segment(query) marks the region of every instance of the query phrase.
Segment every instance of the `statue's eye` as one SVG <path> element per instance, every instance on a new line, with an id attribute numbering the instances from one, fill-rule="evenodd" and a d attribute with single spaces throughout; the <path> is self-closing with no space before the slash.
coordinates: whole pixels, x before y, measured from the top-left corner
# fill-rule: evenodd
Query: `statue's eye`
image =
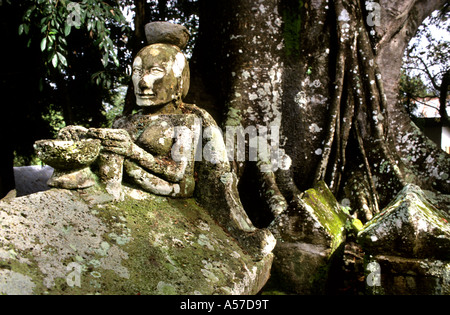
<path id="1" fill-rule="evenodd" d="M 142 68 L 136 67 L 134 68 L 133 69 L 133 74 L 140 75 L 143 73 Z"/>
<path id="2" fill-rule="evenodd" d="M 150 74 L 155 75 L 164 75 L 165 73 L 164 69 L 163 69 L 159 67 L 154 67 L 150 69 Z"/>

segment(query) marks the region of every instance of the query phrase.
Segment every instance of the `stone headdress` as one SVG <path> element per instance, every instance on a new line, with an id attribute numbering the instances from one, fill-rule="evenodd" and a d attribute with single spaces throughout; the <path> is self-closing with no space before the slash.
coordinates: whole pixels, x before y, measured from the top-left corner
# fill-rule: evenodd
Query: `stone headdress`
<path id="1" fill-rule="evenodd" d="M 145 32 L 147 40 L 148 45 L 160 43 L 174 45 L 178 47 L 182 50 L 186 48 L 190 38 L 190 34 L 186 27 L 168 22 L 150 22 L 145 27 Z"/>

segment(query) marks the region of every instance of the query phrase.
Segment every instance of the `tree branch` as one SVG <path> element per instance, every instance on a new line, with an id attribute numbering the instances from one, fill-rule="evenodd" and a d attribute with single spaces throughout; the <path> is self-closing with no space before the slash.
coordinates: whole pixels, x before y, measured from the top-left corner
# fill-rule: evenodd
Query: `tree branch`
<path id="1" fill-rule="evenodd" d="M 412 96 L 411 95 L 411 99 L 412 99 L 416 102 L 428 107 L 432 108 L 439 111 L 439 108 L 428 104 L 417 99 L 416 97 Z"/>
<path id="2" fill-rule="evenodd" d="M 440 90 L 440 88 L 437 84 L 435 80 L 436 78 L 430 73 L 429 68 L 429 67 L 421 57 L 417 56 L 410 56 L 410 58 L 418 59 L 423 65 L 424 67 L 424 69 L 418 69 L 420 70 L 426 74 L 430 80 L 433 86 L 436 90 Z"/>

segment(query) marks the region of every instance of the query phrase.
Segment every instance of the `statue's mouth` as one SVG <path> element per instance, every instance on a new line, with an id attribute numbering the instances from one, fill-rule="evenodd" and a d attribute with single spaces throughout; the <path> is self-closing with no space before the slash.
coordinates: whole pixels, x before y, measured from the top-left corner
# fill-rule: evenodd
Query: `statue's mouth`
<path id="1" fill-rule="evenodd" d="M 144 99 L 150 99 L 155 97 L 155 94 L 151 93 L 148 93 L 144 94 L 138 94 L 139 98 Z"/>

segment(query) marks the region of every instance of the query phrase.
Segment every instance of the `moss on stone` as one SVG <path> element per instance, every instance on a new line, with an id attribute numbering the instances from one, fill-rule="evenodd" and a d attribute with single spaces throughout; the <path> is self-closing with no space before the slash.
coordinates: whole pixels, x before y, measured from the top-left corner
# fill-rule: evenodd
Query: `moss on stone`
<path id="1" fill-rule="evenodd" d="M 272 226 L 278 239 L 277 245 L 274 251 L 276 258 L 274 262 L 273 273 L 274 282 L 278 281 L 283 284 L 283 289 L 298 294 L 325 294 L 329 289 L 331 276 L 340 265 L 342 258 L 346 235 L 345 225 L 348 217 L 342 212 L 341 207 L 325 183 L 320 181 L 314 188 L 307 190 L 299 200 L 296 208 L 291 208 L 277 218 Z"/>
<path id="2" fill-rule="evenodd" d="M 398 195 L 383 211 L 366 224 L 358 236 L 358 240 L 368 252 L 373 254 L 392 255 L 401 257 L 420 258 L 434 258 L 447 260 L 450 259 L 449 249 L 450 243 L 450 227 L 448 223 L 450 217 L 443 211 L 435 207 L 428 199 L 426 195 L 418 186 L 412 185 L 407 185 Z"/>
<path id="3" fill-rule="evenodd" d="M 303 201 L 313 209 L 313 213 L 322 227 L 324 228 L 331 239 L 331 246 L 332 252 L 344 241 L 345 235 L 345 224 L 347 220 L 346 216 L 342 211 L 339 204 L 332 193 L 323 181 L 322 181 L 317 184 L 315 188 L 306 191 L 303 197 L 302 196 Z"/>
<path id="4" fill-rule="evenodd" d="M 126 188 L 126 197 L 123 201 L 82 207 L 83 202 L 74 191 L 54 190 L 23 198 L 19 203 L 16 198 L 11 204 L 0 203 L 0 219 L 26 225 L 31 227 L 0 231 L 0 240 L 14 237 L 10 245 L 0 245 L 0 271 L 7 268 L 8 272 L 13 272 L 34 284 L 33 294 L 105 294 L 124 294 L 128 295 L 149 294 L 256 294 L 267 279 L 271 264 L 272 254 L 256 263 L 208 214 L 194 199 L 173 199 L 157 196 Z M 70 286 L 69 277 L 78 275 L 69 266 L 79 266 L 79 285 Z M 20 240 L 23 231 L 31 236 L 26 242 Z M 43 202 L 54 207 L 42 213 Z M 8 249 L 13 249 L 17 254 L 9 258 Z M 36 246 L 32 252 L 23 249 L 29 246 Z M 57 236 L 61 241 L 55 242 Z M 26 216 L 25 221 L 20 213 Z"/>

